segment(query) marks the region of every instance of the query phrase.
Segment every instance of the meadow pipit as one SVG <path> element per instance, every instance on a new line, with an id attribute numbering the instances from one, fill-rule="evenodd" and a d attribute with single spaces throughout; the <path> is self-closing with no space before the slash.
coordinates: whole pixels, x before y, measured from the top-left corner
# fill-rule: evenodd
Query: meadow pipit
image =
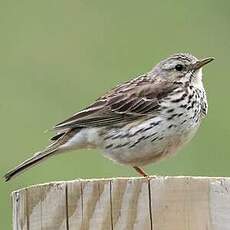
<path id="1" fill-rule="evenodd" d="M 150 163 L 155 162 L 173 154 L 193 137 L 199 126 L 203 117 L 207 114 L 207 101 L 205 92 L 202 81 L 202 67 L 213 60 L 213 58 L 208 58 L 200 60 L 190 54 L 180 53 L 171 56 L 158 64 L 149 72 L 114 88 L 98 99 L 92 104 L 76 114 L 55 126 L 56 135 L 52 137 L 50 145 L 27 160 L 23 162 L 5 175 L 5 179 L 8 180 L 30 167 L 50 157 L 68 150 L 86 148 L 98 148 L 102 150 L 105 156 L 121 164 L 124 164 L 132 167 L 139 172 L 143 177 L 147 175 L 140 167 Z"/>

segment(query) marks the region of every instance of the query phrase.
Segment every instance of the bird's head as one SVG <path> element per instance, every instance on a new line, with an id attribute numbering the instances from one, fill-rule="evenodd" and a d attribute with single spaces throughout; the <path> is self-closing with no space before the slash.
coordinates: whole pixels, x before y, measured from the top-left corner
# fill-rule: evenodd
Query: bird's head
<path id="1" fill-rule="evenodd" d="M 168 58 L 163 60 L 153 68 L 153 69 L 150 73 L 153 77 L 157 78 L 160 80 L 162 80 L 174 82 L 180 82 L 184 83 L 188 82 L 195 85 L 198 84 L 202 84 L 202 67 L 210 62 L 214 60 L 215 59 L 211 57 L 203 59 L 200 60 L 193 56 L 193 55 L 186 53 L 179 53 L 173 55 Z"/>

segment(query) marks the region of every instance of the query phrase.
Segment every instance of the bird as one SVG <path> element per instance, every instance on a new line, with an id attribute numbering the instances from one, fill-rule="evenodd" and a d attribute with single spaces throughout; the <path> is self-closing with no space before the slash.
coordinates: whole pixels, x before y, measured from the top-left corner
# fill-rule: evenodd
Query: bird
<path id="1" fill-rule="evenodd" d="M 51 139 L 49 145 L 42 150 L 36 153 L 30 158 L 26 160 L 4 175 L 6 182 L 31 167 L 52 156 L 71 150 L 82 149 L 86 148 L 102 150 L 104 156 L 120 164 L 129 166 L 133 168 L 142 176 L 149 176 L 142 167 L 173 155 L 183 146 L 190 141 L 200 126 L 202 119 L 206 116 L 208 109 L 207 99 L 202 79 L 202 67 L 215 59 L 211 57 L 203 59 L 198 59 L 194 56 L 188 53 L 176 53 L 161 61 L 148 72 L 113 88 L 100 97 L 93 103 L 53 127 L 55 134 Z"/>

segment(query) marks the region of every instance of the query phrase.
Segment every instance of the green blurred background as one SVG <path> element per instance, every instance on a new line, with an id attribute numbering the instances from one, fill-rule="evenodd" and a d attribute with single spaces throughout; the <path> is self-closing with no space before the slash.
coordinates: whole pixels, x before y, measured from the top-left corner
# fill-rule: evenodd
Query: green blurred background
<path id="1" fill-rule="evenodd" d="M 230 80 L 229 71 L 230 39 L 230 1 L 202 1 L 198 0 L 188 1 L 150 1 L 118 0 L 114 1 L 100 0 L 96 1 L 82 0 L 52 1 L 14 0 L 0 2 L 0 98 L 1 132 L 0 171 L 1 175 L 34 152 L 46 145 L 52 134 L 43 132 L 58 122 L 84 107 L 107 90 L 117 84 L 149 70 L 161 59 L 173 53 L 181 51 L 189 52 L 199 57 L 215 56 L 216 60 L 205 69 L 204 81 L 208 92 L 209 102 L 209 113 L 196 136 L 190 144 L 174 158 L 146 167 L 147 172 L 152 174 L 173 175 L 230 176 L 230 171 L 229 167 L 230 157 L 228 145 L 230 136 L 229 115 Z M 29 185 L 57 180 L 70 180 L 76 178 L 83 178 L 129 176 L 136 176 L 135 170 L 114 163 L 102 157 L 99 151 L 82 150 L 69 154 L 60 155 L 47 161 L 8 183 L 0 182 L 0 229 L 6 230 L 11 229 L 11 210 L 10 193 L 15 190 Z"/>

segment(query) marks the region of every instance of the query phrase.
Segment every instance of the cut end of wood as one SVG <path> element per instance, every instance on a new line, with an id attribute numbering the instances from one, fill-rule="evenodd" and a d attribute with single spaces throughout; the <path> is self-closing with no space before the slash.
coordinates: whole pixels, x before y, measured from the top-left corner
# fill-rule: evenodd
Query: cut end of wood
<path id="1" fill-rule="evenodd" d="M 80 179 L 69 181 L 54 182 L 32 186 L 12 192 L 13 210 L 13 223 L 14 229 L 83 229 L 95 229 L 102 230 L 139 229 L 170 230 L 174 229 L 181 230 L 202 230 L 206 229 L 215 230 L 225 230 L 229 229 L 230 223 L 230 178 L 196 177 L 183 177 L 185 176 L 171 177 L 153 176 L 153 177 L 94 179 Z"/>

